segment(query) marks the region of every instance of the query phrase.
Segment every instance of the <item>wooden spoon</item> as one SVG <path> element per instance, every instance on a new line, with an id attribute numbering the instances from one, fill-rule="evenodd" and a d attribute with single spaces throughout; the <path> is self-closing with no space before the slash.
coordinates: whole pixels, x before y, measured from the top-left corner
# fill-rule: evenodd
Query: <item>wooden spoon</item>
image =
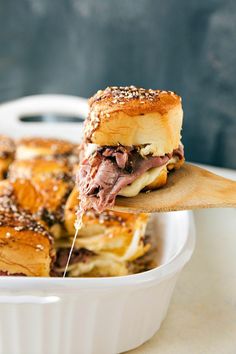
<path id="1" fill-rule="evenodd" d="M 134 197 L 129 198 L 121 197 L 117 197 L 114 209 L 117 210 L 127 212 L 145 212 L 149 213 L 158 212 L 196 209 L 207 208 L 221 208 L 232 207 L 236 208 L 236 182 L 219 176 L 199 167 L 185 163 L 179 170 L 169 173 L 167 183 L 166 185 L 158 190 L 147 193 L 141 193 Z"/>

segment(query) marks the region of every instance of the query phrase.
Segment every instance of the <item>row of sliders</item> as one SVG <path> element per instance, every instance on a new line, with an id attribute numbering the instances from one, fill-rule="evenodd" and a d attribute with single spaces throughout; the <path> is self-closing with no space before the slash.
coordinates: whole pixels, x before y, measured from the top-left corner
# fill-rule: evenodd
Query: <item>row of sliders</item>
<path id="1" fill-rule="evenodd" d="M 79 194 L 75 185 L 75 175 L 79 165 L 80 147 L 67 141 L 55 139 L 27 138 L 17 141 L 0 135 L 0 275 L 39 276 L 62 276 L 65 268 L 75 231 L 76 212 L 79 207 Z M 67 274 L 71 277 L 82 277 L 117 276 L 131 274 L 150 269 L 156 265 L 153 254 L 157 250 L 157 246 L 147 230 L 148 214 L 128 214 L 109 211 L 98 213 L 92 210 L 87 210 L 84 216 L 83 225 L 76 240 Z"/>

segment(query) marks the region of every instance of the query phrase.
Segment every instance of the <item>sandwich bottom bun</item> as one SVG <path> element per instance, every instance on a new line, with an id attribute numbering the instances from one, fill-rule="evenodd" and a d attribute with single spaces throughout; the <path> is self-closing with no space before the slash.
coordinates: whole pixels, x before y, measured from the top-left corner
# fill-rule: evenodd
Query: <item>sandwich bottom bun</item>
<path id="1" fill-rule="evenodd" d="M 143 190 L 143 191 L 154 190 L 159 188 L 165 185 L 167 181 L 167 167 L 165 166 L 160 172 L 159 174 L 153 182 L 146 186 Z"/>
<path id="2" fill-rule="evenodd" d="M 138 178 L 131 184 L 121 190 L 118 195 L 126 197 L 133 197 L 137 195 L 142 191 L 146 192 L 148 191 L 155 190 L 164 186 L 167 182 L 168 172 L 174 169 L 178 169 L 184 164 L 184 159 L 180 159 L 175 157 L 171 158 L 166 164 L 160 167 L 154 168 L 145 172 L 145 173 Z"/>

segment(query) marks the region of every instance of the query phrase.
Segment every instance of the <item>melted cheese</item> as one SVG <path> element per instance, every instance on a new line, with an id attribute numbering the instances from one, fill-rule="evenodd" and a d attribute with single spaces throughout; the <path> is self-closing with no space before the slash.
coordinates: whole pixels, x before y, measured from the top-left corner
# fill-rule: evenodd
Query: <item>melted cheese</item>
<path id="1" fill-rule="evenodd" d="M 90 250 L 98 254 L 106 259 L 112 259 L 119 262 L 130 261 L 139 257 L 146 253 L 150 245 L 144 245 L 142 241 L 144 237 L 146 228 L 146 222 L 140 222 L 142 221 L 136 223 L 132 235 L 127 234 L 127 230 L 123 230 L 120 226 L 119 231 L 114 229 L 113 233 L 113 237 L 109 237 L 112 235 L 112 232 L 107 234 L 100 234 L 95 236 L 83 237 L 78 237 L 75 242 L 76 248 L 85 248 Z M 56 241 L 56 247 L 59 248 L 64 247 L 69 248 L 71 244 L 71 239 L 60 239 Z M 93 259 L 91 257 L 91 262 Z"/>
<path id="2" fill-rule="evenodd" d="M 68 270 L 70 276 L 79 276 L 89 274 L 89 273 L 94 271 L 96 274 L 96 276 L 119 276 L 126 275 L 128 274 L 128 270 L 126 264 L 123 262 L 119 262 L 103 255 L 99 255 L 101 256 L 92 256 L 89 262 L 83 263 L 82 262 L 71 265 Z"/>
<path id="3" fill-rule="evenodd" d="M 155 180 L 160 174 L 163 169 L 165 169 L 168 164 L 176 163 L 176 162 L 178 158 L 174 157 L 173 156 L 166 164 L 161 166 L 161 167 L 154 168 L 147 171 L 132 183 L 121 190 L 118 195 L 126 197 L 133 197 L 139 194 L 142 189 L 148 185 L 155 181 Z"/>
<path id="4" fill-rule="evenodd" d="M 151 169 L 147 171 L 142 175 L 138 178 L 131 184 L 122 189 L 119 193 L 120 196 L 129 197 L 133 197 L 139 194 L 140 191 L 146 186 L 150 184 L 155 181 L 155 180 L 160 174 L 163 169 L 166 165 L 160 167 Z"/>

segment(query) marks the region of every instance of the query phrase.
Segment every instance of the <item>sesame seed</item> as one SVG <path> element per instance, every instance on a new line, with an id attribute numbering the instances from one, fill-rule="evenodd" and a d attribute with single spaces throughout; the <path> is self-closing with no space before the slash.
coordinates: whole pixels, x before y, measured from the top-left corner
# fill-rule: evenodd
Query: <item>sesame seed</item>
<path id="1" fill-rule="evenodd" d="M 123 87 L 123 86 L 118 87 L 116 86 L 108 87 L 103 91 L 98 91 L 96 95 L 94 97 L 94 101 L 99 101 L 103 99 L 111 97 L 114 104 L 128 101 L 133 99 L 144 100 L 152 100 L 156 97 L 158 97 L 161 92 L 165 92 L 167 91 L 163 91 L 150 89 L 147 90 L 143 88 L 137 88 L 136 86 L 132 85 L 131 86 L 127 86 Z"/>

